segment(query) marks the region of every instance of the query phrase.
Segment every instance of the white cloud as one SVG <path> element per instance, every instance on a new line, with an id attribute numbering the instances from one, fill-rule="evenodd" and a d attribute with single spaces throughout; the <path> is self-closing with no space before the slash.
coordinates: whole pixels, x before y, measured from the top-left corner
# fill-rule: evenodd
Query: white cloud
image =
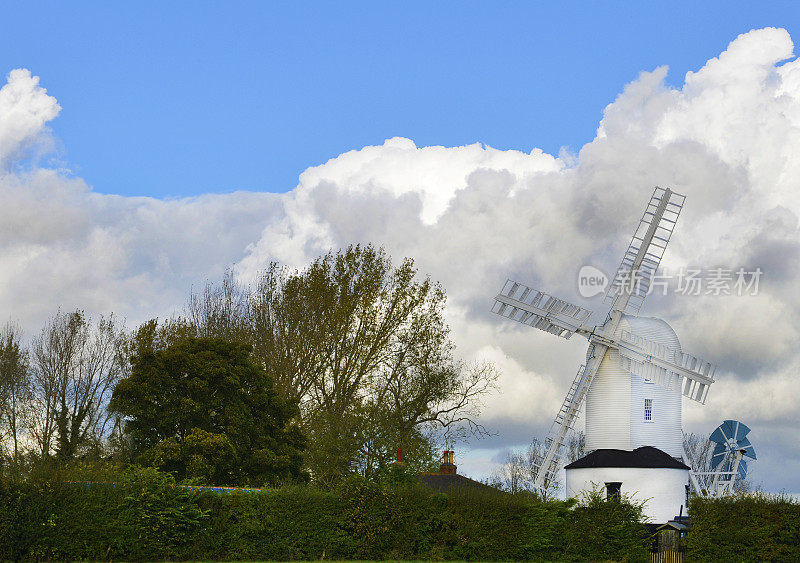
<path id="1" fill-rule="evenodd" d="M 165 201 L 149 198 L 129 198 L 93 193 L 82 180 L 67 177 L 54 170 L 38 169 L 26 174 L 7 174 L 0 179 L 0 309 L 33 331 L 58 307 L 67 308 L 80 307 L 92 312 L 115 312 L 126 316 L 134 323 L 156 315 L 169 315 L 184 301 L 190 285 L 220 276 L 224 269 L 244 256 L 245 248 L 281 211 L 278 195 L 267 194 L 235 193 Z"/>
<path id="2" fill-rule="evenodd" d="M 759 297 L 713 298 L 674 297 L 651 304 L 649 311 L 672 321 L 687 350 L 720 362 L 722 369 L 702 419 L 690 415 L 686 420 L 703 424 L 692 429 L 709 431 L 716 418 L 747 415 L 766 424 L 787 414 L 769 390 L 780 386 L 781 405 L 798 403 L 800 388 L 790 376 L 797 354 L 799 296 L 792 286 L 797 273 L 800 158 L 800 62 L 791 60 L 793 44 L 785 30 L 765 29 L 739 36 L 721 55 L 687 77 L 682 89 L 666 85 L 666 67 L 643 73 L 605 110 L 596 139 L 582 148 L 574 164 L 556 158 L 552 166 L 540 168 L 541 156 L 518 154 L 499 165 L 486 166 L 490 150 L 478 146 L 422 149 L 397 139 L 342 156 L 301 176 L 294 221 L 314 224 L 325 234 L 323 247 L 368 240 L 384 244 L 393 254 L 414 256 L 421 270 L 444 282 L 453 303 L 467 314 L 452 314 L 452 325 L 471 324 L 470 333 L 483 333 L 484 341 L 464 337 L 458 342 L 467 354 L 489 345 L 512 375 L 504 383 L 503 400 L 492 405 L 534 425 L 535 416 L 523 416 L 526 406 L 554 413 L 561 398 L 549 391 L 552 384 L 567 390 L 573 369 L 551 357 L 552 336 L 508 327 L 485 314 L 492 296 L 507 275 L 575 300 L 576 270 L 587 262 L 613 271 L 653 185 L 667 185 L 689 197 L 664 265 L 674 270 L 682 266 L 765 268 Z M 264 260 L 260 248 L 276 248 L 269 226 L 265 234 L 270 245 L 254 245 L 245 263 L 252 269 Z M 548 405 L 532 404 L 527 378 L 542 384 Z M 728 400 L 732 393 L 757 390 L 760 381 L 767 387 L 760 393 L 747 393 L 747 410 Z M 298 261 L 309 260 L 320 248 L 312 244 Z M 536 355 L 518 344 L 523 337 Z"/>
<path id="3" fill-rule="evenodd" d="M 321 185 L 333 184 L 349 193 L 370 195 L 380 191 L 396 197 L 411 193 L 419 195 L 422 205 L 420 213 L 424 224 L 433 224 L 445 211 L 456 192 L 467 188 L 467 175 L 476 169 L 499 170 L 514 170 L 521 179 L 559 170 L 564 167 L 557 159 L 537 149 L 528 154 L 512 150 L 502 151 L 476 144 L 462 147 L 449 147 L 435 146 L 418 148 L 410 139 L 396 137 L 386 140 L 382 146 L 371 146 L 345 153 L 321 166 L 311 167 L 301 174 L 298 191 L 313 190 Z"/>
<path id="4" fill-rule="evenodd" d="M 13 157 L 18 155 L 23 150 L 42 140 L 45 134 L 45 124 L 55 118 L 61 110 L 55 98 L 46 94 L 46 90 L 39 86 L 39 77 L 34 77 L 25 69 L 14 69 L 8 75 L 6 85 L 0 89 L 0 146 L 0 168 Z"/>
<path id="5" fill-rule="evenodd" d="M 544 425 L 551 422 L 552 414 L 548 410 L 552 404 L 562 399 L 561 386 L 549 378 L 528 370 L 519 362 L 508 356 L 500 347 L 488 345 L 476 350 L 475 359 L 490 362 L 497 367 L 501 375 L 498 382 L 500 391 L 484 400 L 485 412 L 484 417 L 490 426 L 493 419 L 509 419 L 531 425 Z"/>
<path id="6" fill-rule="evenodd" d="M 490 299 L 508 276 L 577 302 L 577 269 L 588 263 L 613 272 L 653 185 L 669 186 L 688 198 L 663 265 L 669 267 L 761 267 L 764 271 L 759 298 L 690 298 L 678 295 L 646 303 L 643 313 L 661 315 L 673 325 L 685 349 L 723 365 L 706 407 L 686 406 L 687 428 L 707 433 L 724 417 L 743 417 L 766 443 L 776 442 L 779 425 L 790 419 L 800 396 L 800 352 L 795 344 L 800 328 L 800 295 L 793 286 L 800 271 L 800 61 L 791 59 L 793 44 L 785 30 L 765 29 L 743 34 L 677 89 L 666 84 L 666 67 L 642 73 L 606 108 L 595 139 L 573 157 L 497 150 L 477 144 L 463 147 L 417 147 L 411 140 L 398 138 L 346 153 L 300 174 L 298 187 L 286 195 L 236 193 L 170 201 L 102 195 L 62 172 L 38 168 L 26 173 L 7 171 L 0 179 L 0 306 L 32 327 L 58 305 L 124 313 L 134 321 L 170 313 L 181 304 L 190 284 L 218 276 L 227 264 L 238 263 L 245 278 L 273 259 L 299 267 L 327 249 L 365 240 L 384 245 L 394 257 L 413 256 L 420 270 L 445 284 L 450 300 L 448 315 L 460 352 L 466 357 L 492 357 L 504 370 L 502 394 L 487 402 L 487 418 L 515 435 L 505 443 L 518 443 L 519 432 L 542 433 L 557 408 L 586 349 L 577 339 L 565 342 L 489 315 Z M 13 71 L 0 94 L 0 159 L 10 162 L 47 135 L 46 124 L 58 114 L 58 105 L 26 71 Z M 799 490 L 800 481 L 778 474 L 766 485 Z M 788 459 L 800 461 L 800 445 L 780 450 Z M 588 302 L 589 308 L 601 309 L 598 297 Z"/>

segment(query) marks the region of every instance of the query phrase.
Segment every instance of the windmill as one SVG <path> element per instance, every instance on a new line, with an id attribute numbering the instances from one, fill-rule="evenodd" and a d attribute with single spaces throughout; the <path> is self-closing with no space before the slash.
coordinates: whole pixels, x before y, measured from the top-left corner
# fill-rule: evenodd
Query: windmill
<path id="1" fill-rule="evenodd" d="M 719 497 L 728 495 L 734 492 L 734 488 L 737 481 L 743 481 L 746 477 L 748 468 L 746 458 L 756 460 L 755 450 L 747 436 L 751 429 L 744 424 L 735 420 L 726 420 L 711 433 L 709 441 L 715 445 L 710 459 L 711 471 L 691 471 L 690 476 L 693 487 L 697 494 L 707 497 Z"/>
<path id="2" fill-rule="evenodd" d="M 682 209 L 686 196 L 656 186 L 604 300 L 610 307 L 601 325 L 590 325 L 591 311 L 508 279 L 495 299 L 492 312 L 566 339 L 577 333 L 590 341 L 585 364 L 580 366 L 544 443 L 544 450 L 537 460 L 536 489 L 544 494 L 556 478 L 568 438 L 574 427 L 582 405 L 586 402 L 586 450 L 632 451 L 645 446 L 655 448 L 678 460 L 684 459 L 681 424 L 681 395 L 703 404 L 714 379 L 715 366 L 681 351 L 680 344 L 672 329 L 662 320 L 638 316 Z"/>

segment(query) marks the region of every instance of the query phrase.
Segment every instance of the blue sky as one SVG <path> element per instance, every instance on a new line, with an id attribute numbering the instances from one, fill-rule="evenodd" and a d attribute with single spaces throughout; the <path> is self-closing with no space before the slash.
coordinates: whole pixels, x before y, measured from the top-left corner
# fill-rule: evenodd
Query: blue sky
<path id="1" fill-rule="evenodd" d="M 739 34 L 758 27 L 779 26 L 800 37 L 798 3 L 712 2 L 676 2 L 480 3 L 458 2 L 348 3 L 240 2 L 225 4 L 175 2 L 122 5 L 111 3 L 31 3 L 3 8 L 5 22 L 0 40 L 0 68 L 4 73 L 21 66 L 30 69 L 64 109 L 51 126 L 60 142 L 59 161 L 103 193 L 168 197 L 241 190 L 283 192 L 295 187 L 299 172 L 345 152 L 401 135 L 418 144 L 454 146 L 481 142 L 497 148 L 529 151 L 536 146 L 556 155 L 563 145 L 576 151 L 593 137 L 604 108 L 640 71 L 670 65 L 669 83 L 681 84 L 687 70 L 697 70 Z"/>

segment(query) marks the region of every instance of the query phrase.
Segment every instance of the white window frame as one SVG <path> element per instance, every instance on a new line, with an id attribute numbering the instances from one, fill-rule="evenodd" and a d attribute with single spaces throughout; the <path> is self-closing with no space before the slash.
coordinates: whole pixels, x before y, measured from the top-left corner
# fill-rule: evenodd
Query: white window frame
<path id="1" fill-rule="evenodd" d="M 644 398 L 643 420 L 647 423 L 653 423 L 653 398 Z"/>

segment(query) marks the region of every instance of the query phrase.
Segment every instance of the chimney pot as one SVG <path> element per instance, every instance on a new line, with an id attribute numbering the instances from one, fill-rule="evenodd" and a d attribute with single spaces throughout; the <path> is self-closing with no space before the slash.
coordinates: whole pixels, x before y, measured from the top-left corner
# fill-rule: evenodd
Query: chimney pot
<path id="1" fill-rule="evenodd" d="M 440 467 L 440 474 L 450 474 L 455 475 L 457 468 L 454 462 L 454 451 L 448 450 L 443 451 L 443 462 Z"/>

